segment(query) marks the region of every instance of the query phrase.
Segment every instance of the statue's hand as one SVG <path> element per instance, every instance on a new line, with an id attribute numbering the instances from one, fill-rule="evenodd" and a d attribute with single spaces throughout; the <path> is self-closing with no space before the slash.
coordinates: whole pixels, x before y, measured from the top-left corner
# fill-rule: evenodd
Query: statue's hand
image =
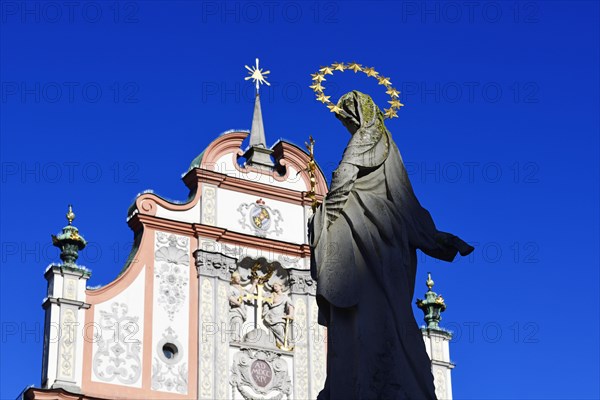
<path id="1" fill-rule="evenodd" d="M 445 232 L 438 231 L 434 238 L 436 242 L 445 247 L 450 247 L 455 249 L 459 252 L 461 256 L 466 256 L 470 254 L 475 248 L 458 237 L 452 234 Z"/>

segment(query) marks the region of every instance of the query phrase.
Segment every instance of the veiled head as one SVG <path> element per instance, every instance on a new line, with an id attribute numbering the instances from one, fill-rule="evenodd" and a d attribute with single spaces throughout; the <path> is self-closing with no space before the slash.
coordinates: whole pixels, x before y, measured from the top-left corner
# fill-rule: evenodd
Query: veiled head
<path id="1" fill-rule="evenodd" d="M 342 95 L 337 105 L 341 110 L 336 116 L 353 135 L 358 129 L 368 127 L 373 125 L 381 112 L 370 96 L 355 90 Z"/>

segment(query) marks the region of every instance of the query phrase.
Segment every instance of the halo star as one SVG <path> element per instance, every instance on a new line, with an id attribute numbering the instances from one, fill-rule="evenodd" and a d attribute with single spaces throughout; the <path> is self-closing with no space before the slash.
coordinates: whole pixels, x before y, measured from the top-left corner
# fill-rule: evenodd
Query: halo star
<path id="1" fill-rule="evenodd" d="M 322 92 L 325 87 L 321 86 L 321 84 L 320 82 L 316 82 L 316 83 L 308 87 L 314 90 L 316 92 Z"/>
<path id="2" fill-rule="evenodd" d="M 327 75 L 328 74 L 333 75 L 332 68 L 329 66 L 324 66 L 326 67 L 321 67 L 319 71 L 323 73 L 323 75 Z"/>
<path id="3" fill-rule="evenodd" d="M 345 63 L 338 63 L 336 62 L 331 65 L 331 66 L 333 69 L 334 70 L 344 72 L 344 71 L 347 67 L 343 64 Z"/>
<path id="4" fill-rule="evenodd" d="M 358 71 L 362 71 L 362 65 L 354 62 L 353 62 L 349 64 L 348 63 L 347 69 L 353 70 L 356 74 Z"/>
<path id="5" fill-rule="evenodd" d="M 399 102 L 399 100 L 395 99 L 394 99 L 392 101 L 388 101 L 389 104 L 390 102 L 391 107 L 394 108 L 398 109 L 403 106 L 405 105 Z"/>
<path id="6" fill-rule="evenodd" d="M 342 110 L 338 106 L 332 103 L 333 104 L 328 104 L 327 106 L 330 110 L 330 112 L 333 112 L 338 113 Z"/>
<path id="7" fill-rule="evenodd" d="M 391 85 L 391 81 L 387 78 L 382 76 L 380 76 L 375 79 L 378 79 L 378 83 L 381 85 L 387 86 L 386 87 Z"/>
<path id="8" fill-rule="evenodd" d="M 375 68 L 369 67 L 367 68 L 363 68 L 362 72 L 364 72 L 367 76 L 372 77 L 376 77 L 380 74 L 378 72 L 373 69 Z"/>
<path id="9" fill-rule="evenodd" d="M 326 80 L 322 74 L 317 73 L 315 74 L 311 74 L 312 80 L 317 82 L 321 82 Z"/>
<path id="10" fill-rule="evenodd" d="M 386 91 L 386 94 L 390 95 L 393 98 L 398 98 L 400 93 L 400 92 L 395 89 L 391 87 Z"/>
<path id="11" fill-rule="evenodd" d="M 384 116 L 386 116 L 388 118 L 392 118 L 396 117 L 397 119 L 397 111 L 393 108 L 388 108 L 390 109 L 385 109 Z"/>
<path id="12" fill-rule="evenodd" d="M 317 94 L 317 100 L 323 102 L 321 103 L 326 103 L 330 100 L 328 99 L 332 96 L 325 96 L 325 94 L 321 92 L 318 96 Z"/>

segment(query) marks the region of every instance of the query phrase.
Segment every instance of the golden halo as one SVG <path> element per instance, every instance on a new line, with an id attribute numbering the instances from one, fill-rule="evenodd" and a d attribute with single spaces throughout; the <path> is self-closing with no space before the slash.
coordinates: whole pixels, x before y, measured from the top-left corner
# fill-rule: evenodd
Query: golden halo
<path id="1" fill-rule="evenodd" d="M 379 84 L 386 87 L 386 92 L 390 97 L 390 107 L 384 110 L 384 118 L 397 118 L 397 112 L 403 105 L 399 100 L 399 96 L 400 92 L 393 88 L 390 79 L 382 76 L 372 67 L 364 67 L 360 64 L 354 62 L 346 64 L 335 62 L 329 66 L 321 67 L 317 73 L 311 75 L 313 83 L 310 87 L 316 94 L 316 99 L 325 104 L 333 112 L 338 113 L 342 110 L 329 100 L 330 96 L 326 96 L 324 92 L 325 87 L 321 83 L 326 80 L 325 75 L 333 75 L 333 71 L 340 71 L 351 70 L 355 72 L 362 72 L 369 77 L 373 77 L 377 79 Z"/>

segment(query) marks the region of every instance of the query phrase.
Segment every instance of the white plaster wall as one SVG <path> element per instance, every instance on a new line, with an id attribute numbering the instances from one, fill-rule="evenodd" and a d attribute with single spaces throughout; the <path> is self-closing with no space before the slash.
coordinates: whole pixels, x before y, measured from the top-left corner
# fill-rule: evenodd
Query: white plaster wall
<path id="1" fill-rule="evenodd" d="M 217 226 L 234 231 L 254 235 L 255 231 L 248 226 L 251 223 L 248 217 L 244 217 L 238 209 L 242 204 L 253 204 L 260 198 L 256 195 L 252 195 L 219 188 L 217 195 L 218 200 L 217 207 Z M 280 201 L 269 198 L 263 198 L 267 206 L 280 212 L 282 220 L 278 223 L 278 227 L 282 229 L 281 234 L 271 233 L 267 233 L 265 238 L 289 242 L 292 243 L 301 244 L 306 242 L 305 229 L 305 219 L 303 206 Z M 275 228 L 275 215 L 271 215 L 272 221 L 271 228 Z M 241 220 L 245 221 L 247 225 L 244 225 Z"/>
<path id="2" fill-rule="evenodd" d="M 60 275 L 60 273 L 58 274 L 53 274 L 52 282 L 53 286 L 52 293 L 52 297 L 53 297 L 57 298 L 62 297 L 63 291 L 63 276 Z"/>
<path id="3" fill-rule="evenodd" d="M 269 175 L 253 172 L 243 173 L 236 168 L 233 161 L 235 156 L 233 153 L 227 153 L 219 158 L 214 165 L 214 171 L 230 176 L 249 181 L 266 184 L 283 188 L 299 191 L 307 191 L 308 189 L 301 174 L 297 176 L 298 170 L 293 166 L 287 165 L 288 172 L 287 177 L 284 181 L 278 181 Z"/>
<path id="4" fill-rule="evenodd" d="M 156 204 L 157 207 L 156 216 L 160 218 L 168 219 L 182 222 L 195 223 L 200 223 L 200 201 L 191 208 L 187 210 L 183 211 L 177 211 L 169 210 L 165 208 L 158 204 Z"/>
<path id="5" fill-rule="evenodd" d="M 92 351 L 92 364 L 94 364 L 99 348 L 99 344 L 101 340 L 108 339 L 107 345 L 121 344 L 117 334 L 114 329 L 103 329 L 100 327 L 102 318 L 101 312 L 113 313 L 113 305 L 125 304 L 127 308 L 126 316 L 137 318 L 137 331 L 127 337 L 127 341 L 139 341 L 140 345 L 140 350 L 143 346 L 144 328 L 145 281 L 145 273 L 146 267 L 145 265 L 130 286 L 111 299 L 94 306 L 94 318 L 95 330 L 100 336 L 94 340 Z M 140 388 L 142 384 L 141 373 L 136 381 L 132 383 L 124 383 L 116 376 L 106 378 L 102 379 L 97 375 L 92 367 L 91 380 L 95 382 L 99 382 L 107 384 L 116 384 Z M 138 355 L 140 362 L 140 369 L 144 362 L 142 350 Z M 117 318 L 123 318 L 122 308 L 117 315 Z M 106 362 L 108 357 L 97 356 Z M 122 324 L 116 325 L 122 327 Z"/>

